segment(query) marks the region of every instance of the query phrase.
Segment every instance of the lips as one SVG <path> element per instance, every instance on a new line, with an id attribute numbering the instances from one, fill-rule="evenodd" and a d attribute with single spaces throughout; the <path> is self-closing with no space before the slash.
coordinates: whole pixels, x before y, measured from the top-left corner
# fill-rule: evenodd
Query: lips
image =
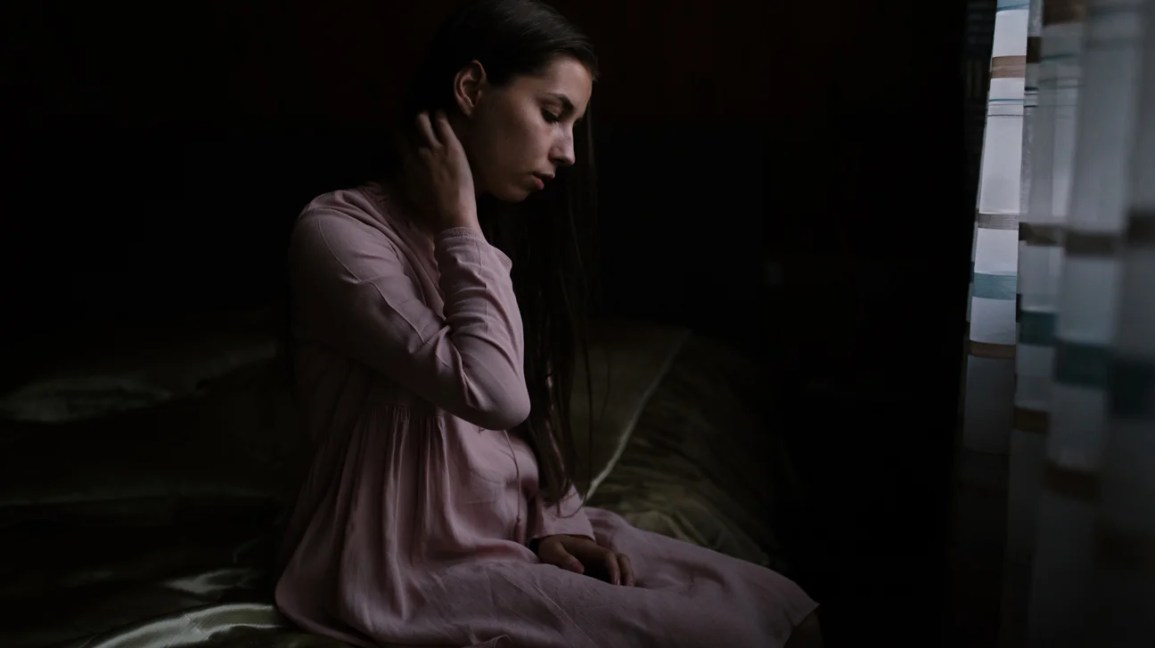
<path id="1" fill-rule="evenodd" d="M 539 190 L 544 189 L 546 182 L 553 179 L 553 175 L 534 173 L 532 175 Z"/>

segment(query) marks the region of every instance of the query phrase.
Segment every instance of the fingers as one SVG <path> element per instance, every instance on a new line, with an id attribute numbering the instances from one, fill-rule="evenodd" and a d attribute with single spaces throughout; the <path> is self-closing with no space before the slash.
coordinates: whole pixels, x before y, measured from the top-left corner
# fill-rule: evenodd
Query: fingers
<path id="1" fill-rule="evenodd" d="M 563 555 L 557 564 L 561 567 L 579 574 L 583 574 L 585 571 L 584 565 L 575 557 L 567 552 L 563 548 L 562 551 Z"/>
<path id="2" fill-rule="evenodd" d="M 458 140 L 446 114 L 443 110 L 437 110 L 431 118 L 428 111 L 423 111 L 416 116 L 416 127 L 421 140 L 433 149 L 440 146 L 454 147 Z"/>
<path id="3" fill-rule="evenodd" d="M 612 584 L 632 586 L 636 583 L 632 565 L 626 556 L 586 539 L 577 539 L 566 543 L 566 549 L 581 559 L 584 564 L 597 565 L 599 573 L 604 568 L 604 574 L 598 573 L 597 576 Z"/>
<path id="4" fill-rule="evenodd" d="M 603 561 L 606 569 L 608 582 L 615 585 L 621 584 L 621 572 L 617 554 L 611 550 L 606 549 L 604 553 Z"/>
<path id="5" fill-rule="evenodd" d="M 617 562 L 618 560 L 621 575 L 622 583 L 627 586 L 635 586 L 635 578 L 632 566 L 627 556 L 623 554 L 617 554 Z"/>
<path id="6" fill-rule="evenodd" d="M 427 112 L 423 111 L 418 114 L 416 120 L 416 124 L 418 132 L 422 140 L 430 147 L 436 147 L 441 144 L 441 140 L 435 135 L 434 130 Z"/>
<path id="7" fill-rule="evenodd" d="M 585 573 L 585 564 L 598 567 L 593 575 L 615 585 L 636 586 L 636 580 L 632 564 L 627 556 L 585 539 L 578 539 L 556 536 L 544 539 L 538 549 L 539 556 L 543 562 L 555 565 L 579 574 Z M 604 575 L 600 573 L 601 569 L 605 570 Z"/>
<path id="8" fill-rule="evenodd" d="M 445 145 L 450 146 L 456 141 L 456 136 L 444 111 L 437 111 L 434 121 L 436 132 L 440 142 Z"/>
<path id="9" fill-rule="evenodd" d="M 562 542 L 543 541 L 539 551 L 539 556 L 542 561 L 582 575 L 585 569 L 581 561 L 569 552 Z"/>

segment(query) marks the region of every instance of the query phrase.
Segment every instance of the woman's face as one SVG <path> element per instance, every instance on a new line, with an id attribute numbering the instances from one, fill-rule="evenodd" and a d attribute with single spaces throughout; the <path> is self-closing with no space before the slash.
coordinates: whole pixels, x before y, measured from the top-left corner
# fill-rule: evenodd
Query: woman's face
<path id="1" fill-rule="evenodd" d="M 573 125 L 584 117 L 592 91 L 592 77 L 584 65 L 572 57 L 559 56 L 539 75 L 515 77 L 502 87 L 495 87 L 485 82 L 483 69 L 477 66 L 458 75 L 457 96 L 464 118 L 459 124 L 458 134 L 469 159 L 476 189 L 508 202 L 520 202 L 549 182 L 557 168 L 575 164 Z"/>

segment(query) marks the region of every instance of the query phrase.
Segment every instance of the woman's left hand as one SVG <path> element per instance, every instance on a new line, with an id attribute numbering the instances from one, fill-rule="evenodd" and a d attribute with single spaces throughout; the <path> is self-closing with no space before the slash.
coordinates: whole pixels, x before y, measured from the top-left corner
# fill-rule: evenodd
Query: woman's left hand
<path id="1" fill-rule="evenodd" d="M 537 549 L 538 556 L 544 562 L 581 574 L 587 573 L 613 584 L 631 586 L 635 584 L 633 569 L 627 556 L 600 545 L 587 537 L 566 535 L 552 535 L 540 539 Z"/>

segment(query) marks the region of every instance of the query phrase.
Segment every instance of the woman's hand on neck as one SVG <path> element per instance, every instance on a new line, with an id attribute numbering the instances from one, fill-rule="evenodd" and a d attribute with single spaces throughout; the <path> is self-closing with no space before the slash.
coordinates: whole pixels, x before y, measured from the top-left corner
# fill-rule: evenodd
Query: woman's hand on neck
<path id="1" fill-rule="evenodd" d="M 440 110 L 431 112 L 424 111 L 415 116 L 414 133 L 407 137 L 402 131 L 394 136 L 394 145 L 397 149 L 401 163 L 394 177 L 394 190 L 414 224 L 428 235 L 433 236 L 446 229 L 465 227 L 480 230 L 477 211 L 477 197 L 479 187 L 475 185 L 470 160 L 457 131 L 463 129 L 462 124 L 452 125 L 453 117 Z"/>

